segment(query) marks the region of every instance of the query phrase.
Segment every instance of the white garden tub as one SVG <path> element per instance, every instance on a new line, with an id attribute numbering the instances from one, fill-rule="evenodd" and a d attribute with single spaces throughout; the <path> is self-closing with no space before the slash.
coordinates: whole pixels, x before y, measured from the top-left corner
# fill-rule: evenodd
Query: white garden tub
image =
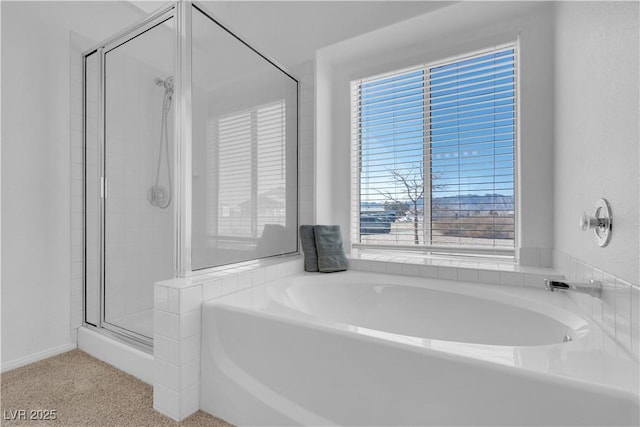
<path id="1" fill-rule="evenodd" d="M 233 294 L 203 305 L 203 332 L 201 369 L 201 409 L 237 425 L 384 425 L 638 425 L 637 363 L 615 348 L 606 348 L 603 332 L 572 312 L 566 295 L 513 286 L 497 286 L 349 271 L 331 274 L 303 274 Z"/>

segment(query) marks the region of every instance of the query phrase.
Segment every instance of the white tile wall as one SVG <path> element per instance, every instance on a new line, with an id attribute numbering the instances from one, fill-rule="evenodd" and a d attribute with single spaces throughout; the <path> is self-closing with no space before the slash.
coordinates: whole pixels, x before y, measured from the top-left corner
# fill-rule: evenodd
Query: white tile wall
<path id="1" fill-rule="evenodd" d="M 354 251 L 349 257 L 350 268 L 355 270 L 408 275 L 422 277 L 513 286 L 523 286 L 544 289 L 544 279 L 551 278 L 585 282 L 593 279 L 603 281 L 603 294 L 601 299 L 593 298 L 588 295 L 569 293 L 570 296 L 588 317 L 602 327 L 610 339 L 609 344 L 618 343 L 630 355 L 638 360 L 640 351 L 640 287 L 636 284 L 623 280 L 560 252 L 554 250 L 553 257 L 554 268 L 549 268 L 522 266 L 512 262 L 494 261 L 456 260 L 442 258 L 426 258 L 420 255 L 370 251 Z"/>
<path id="2" fill-rule="evenodd" d="M 603 291 L 602 298 L 598 299 L 578 294 L 570 294 L 572 298 L 593 321 L 600 325 L 612 341 L 617 342 L 626 352 L 637 360 L 639 359 L 640 347 L 640 286 L 636 283 L 631 283 L 601 270 L 560 251 L 554 251 L 553 256 L 554 264 L 557 270 L 565 274 L 568 280 L 583 282 L 596 279 L 603 282 Z"/>
<path id="3" fill-rule="evenodd" d="M 146 191 L 154 182 L 155 164 L 159 147 L 160 109 L 163 93 L 152 81 L 155 76 L 166 76 L 166 72 L 155 69 L 124 55 L 111 56 L 112 72 L 123 74 L 121 87 L 114 87 L 122 100 L 123 96 L 131 98 L 129 102 L 122 102 L 123 107 L 112 109 L 111 119 L 114 124 L 108 146 L 110 159 L 109 168 L 111 195 L 108 223 L 114 231 L 110 233 L 110 249 L 107 253 L 110 279 L 107 306 L 107 315 L 111 321 L 119 322 L 121 317 L 151 309 L 153 305 L 153 282 L 173 276 L 173 221 L 171 209 L 161 210 L 148 204 Z M 71 139 L 71 180 L 72 276 L 71 319 L 72 337 L 83 321 L 82 284 L 84 271 L 83 222 L 83 183 L 84 179 L 82 125 L 82 51 L 95 43 L 72 32 L 70 37 Z M 87 250 L 87 281 L 97 287 L 98 265 L 96 250 Z M 87 176 L 88 197 L 97 198 L 97 178 Z M 95 149 L 88 145 L 88 166 L 95 170 Z M 97 247 L 95 236 L 87 236 L 88 246 Z M 97 301 L 90 297 L 87 303 L 97 308 Z M 138 96 L 141 90 L 146 91 L 148 96 Z M 96 129 L 88 129 L 88 134 L 95 134 Z M 95 108 L 88 111 L 89 116 L 95 113 Z M 148 99 L 152 106 L 142 105 Z M 126 119 L 135 116 L 135 122 Z M 117 62 L 119 70 L 113 70 Z M 90 119 L 86 125 L 94 125 Z"/>
<path id="4" fill-rule="evenodd" d="M 154 293 L 154 408 L 160 412 L 176 420 L 182 420 L 199 409 L 200 344 L 201 340 L 201 305 L 203 301 L 217 298 L 303 271 L 302 256 L 281 257 L 254 261 L 214 269 L 209 273 L 187 278 L 179 278 L 156 283 Z"/>
<path id="5" fill-rule="evenodd" d="M 427 258 L 421 255 L 379 251 L 360 251 L 354 250 L 349 256 L 349 264 L 351 269 L 355 270 L 415 276 L 422 277 L 513 286 L 523 286 L 544 289 L 544 279 L 551 278 L 563 278 L 562 274 L 554 269 L 549 268 L 522 266 L 510 261 L 453 259 L 433 257 Z"/>
<path id="6" fill-rule="evenodd" d="M 542 289 L 547 278 L 577 281 L 599 280 L 603 282 L 603 294 L 601 299 L 593 298 L 587 295 L 568 293 L 586 315 L 603 328 L 611 340 L 610 344 L 617 342 L 630 355 L 638 360 L 640 351 L 640 287 L 584 263 L 565 254 L 554 251 L 554 268 L 530 267 L 504 261 L 482 261 L 429 258 L 411 254 L 403 255 L 372 251 L 354 251 L 349 258 L 350 268 L 356 270 L 409 275 L 413 276 L 513 286 L 523 286 Z"/>
<path id="7" fill-rule="evenodd" d="M 109 180 L 106 210 L 107 242 L 106 261 L 107 286 L 105 292 L 105 316 L 108 321 L 144 334 L 149 333 L 136 325 L 133 314 L 153 308 L 153 283 L 173 277 L 173 248 L 174 244 L 173 225 L 173 208 L 163 209 L 152 206 L 147 199 L 147 191 L 154 185 L 160 145 L 161 109 L 164 93 L 154 82 L 155 77 L 165 78 L 171 71 L 158 69 L 145 62 L 131 56 L 125 50 L 112 53 L 108 58 L 107 112 L 106 173 Z M 167 186 L 166 158 L 162 158 L 160 173 L 160 185 Z M 168 134 L 173 135 L 172 114 L 168 114 Z"/>

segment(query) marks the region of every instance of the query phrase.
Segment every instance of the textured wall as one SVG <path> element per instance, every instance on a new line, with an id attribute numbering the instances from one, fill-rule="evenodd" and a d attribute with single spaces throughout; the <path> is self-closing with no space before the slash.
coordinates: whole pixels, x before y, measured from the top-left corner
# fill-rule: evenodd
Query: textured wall
<path id="1" fill-rule="evenodd" d="M 78 186 L 71 187 L 72 175 L 79 173 L 78 159 L 71 151 L 81 140 L 77 130 L 81 123 L 81 104 L 77 103 L 78 90 L 71 90 L 70 82 L 79 82 L 78 67 L 70 69 L 72 50 L 71 30 L 91 40 L 100 40 L 127 26 L 140 17 L 139 12 L 120 2 L 2 2 L 2 233 L 2 370 L 9 369 L 75 347 L 74 326 L 80 322 L 78 305 L 81 301 L 77 274 L 82 267 L 77 246 L 83 237 L 76 224 L 81 217 L 71 215 L 70 205 L 78 201 Z"/>
<path id="2" fill-rule="evenodd" d="M 3 368 L 9 362 L 69 344 L 70 280 L 70 225 L 69 210 L 70 192 L 68 174 L 70 164 L 68 139 L 69 135 L 69 92 L 67 34 L 59 28 L 31 19 L 27 9 L 16 3 L 2 3 L 2 256 L 2 354 Z"/>
<path id="3" fill-rule="evenodd" d="M 555 97 L 555 146 L 554 155 L 555 193 L 554 197 L 555 249 L 611 274 L 637 284 L 639 280 L 638 262 L 639 258 L 639 138 L 639 51 L 638 2 L 560 2 L 556 4 Z M 578 217 L 583 210 L 592 215 L 594 203 L 603 196 L 611 203 L 614 219 L 613 237 L 608 247 L 600 249 L 594 241 L 593 232 L 583 233 L 578 226 Z"/>

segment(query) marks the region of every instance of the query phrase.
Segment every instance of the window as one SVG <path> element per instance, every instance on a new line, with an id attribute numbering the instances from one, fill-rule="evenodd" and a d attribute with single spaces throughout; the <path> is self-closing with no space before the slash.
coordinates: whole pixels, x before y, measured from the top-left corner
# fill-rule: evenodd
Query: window
<path id="1" fill-rule="evenodd" d="M 357 200 L 352 208 L 352 221 L 355 246 L 376 246 L 414 248 L 435 251 L 513 254 L 515 242 L 515 156 L 517 128 L 517 60 L 515 44 L 510 44 L 440 62 L 422 65 L 352 82 L 353 190 Z"/>

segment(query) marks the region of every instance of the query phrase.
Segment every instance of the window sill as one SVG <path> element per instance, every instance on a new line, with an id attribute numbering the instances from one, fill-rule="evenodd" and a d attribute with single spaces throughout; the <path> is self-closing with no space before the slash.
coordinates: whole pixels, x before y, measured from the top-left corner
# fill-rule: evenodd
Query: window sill
<path id="1" fill-rule="evenodd" d="M 243 281 L 245 283 L 253 283 L 269 281 L 281 277 L 297 272 L 302 268 L 303 262 L 303 256 L 297 253 L 283 255 L 248 261 L 194 271 L 189 273 L 186 277 L 182 277 L 156 282 L 155 285 L 173 288 L 186 288 L 213 281 L 226 279 L 234 277 L 246 276 Z M 254 279 L 254 273 L 258 276 Z"/>
<path id="2" fill-rule="evenodd" d="M 348 256 L 351 269 L 365 271 L 461 281 L 485 283 L 490 284 L 524 286 L 543 289 L 545 278 L 561 279 L 565 277 L 553 268 L 546 268 L 522 266 L 512 260 L 494 257 L 470 257 L 419 254 L 412 252 L 404 252 L 377 250 L 363 250 L 353 249 Z"/>

